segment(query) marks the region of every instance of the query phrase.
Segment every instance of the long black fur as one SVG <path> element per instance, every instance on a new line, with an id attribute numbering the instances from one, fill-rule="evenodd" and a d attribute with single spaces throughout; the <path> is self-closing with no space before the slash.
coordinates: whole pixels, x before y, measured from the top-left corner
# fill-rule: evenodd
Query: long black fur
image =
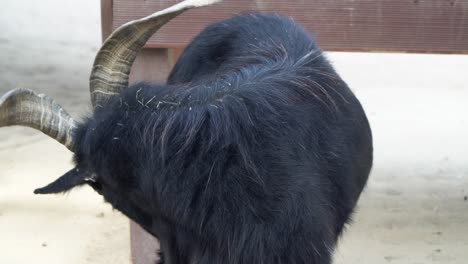
<path id="1" fill-rule="evenodd" d="M 110 203 L 159 239 L 166 264 L 202 264 L 225 263 L 230 264 L 331 263 L 333 249 L 365 185 L 372 164 L 372 142 L 370 128 L 362 107 L 343 80 L 339 77 L 309 34 L 291 20 L 276 15 L 246 14 L 211 25 L 192 41 L 178 60 L 166 84 L 141 83 L 130 87 L 80 125 L 76 136 L 76 167 L 97 175 L 97 182 L 88 182 Z"/>

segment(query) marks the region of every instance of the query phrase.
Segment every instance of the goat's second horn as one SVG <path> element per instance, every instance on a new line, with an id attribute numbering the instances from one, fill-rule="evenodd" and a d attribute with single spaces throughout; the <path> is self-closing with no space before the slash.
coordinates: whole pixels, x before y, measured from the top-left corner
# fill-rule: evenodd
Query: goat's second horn
<path id="1" fill-rule="evenodd" d="M 123 25 L 114 31 L 107 39 L 96 56 L 90 78 L 90 91 L 93 108 L 99 107 L 106 103 L 109 98 L 120 93 L 124 89 L 128 86 L 129 74 L 134 61 L 138 53 L 143 47 L 150 37 L 160 29 L 165 24 L 180 14 L 187 10 L 194 8 L 211 5 L 223 0 L 186 0 L 163 10 L 141 19 L 132 21 Z"/>
<path id="2" fill-rule="evenodd" d="M 73 152 L 73 145 L 72 132 L 76 126 L 75 122 L 69 114 L 57 103 L 49 97 L 43 94 L 38 94 L 31 90 L 27 89 L 14 89 L 0 97 L 0 127 L 18 125 L 30 127 L 39 130 L 58 141 Z"/>

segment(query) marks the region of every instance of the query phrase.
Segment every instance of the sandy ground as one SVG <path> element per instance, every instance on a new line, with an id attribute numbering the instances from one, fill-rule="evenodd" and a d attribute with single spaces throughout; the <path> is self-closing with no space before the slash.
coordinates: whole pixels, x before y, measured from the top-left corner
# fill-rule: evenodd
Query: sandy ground
<path id="1" fill-rule="evenodd" d="M 343 264 L 373 264 L 386 263 L 405 264 L 440 263 L 465 264 L 468 258 L 468 99 L 468 56 L 334 53 L 329 54 L 337 69 L 355 91 L 367 111 L 374 132 L 375 146 L 375 165 L 367 188 L 361 200 L 352 224 L 340 242 L 335 262 Z M 63 196 L 36 196 L 31 193 L 34 188 L 43 186 L 71 168 L 71 153 L 59 144 L 32 129 L 15 127 L 0 129 L 0 249 L 0 263 L 130 263 L 128 220 L 113 210 L 88 188 L 79 189 Z M 33 1 L 2 0 L 0 15 L 0 94 L 14 87 L 25 87 L 46 93 L 56 99 L 77 118 L 89 114 L 88 74 L 100 41 L 99 0 L 49 0 Z"/>

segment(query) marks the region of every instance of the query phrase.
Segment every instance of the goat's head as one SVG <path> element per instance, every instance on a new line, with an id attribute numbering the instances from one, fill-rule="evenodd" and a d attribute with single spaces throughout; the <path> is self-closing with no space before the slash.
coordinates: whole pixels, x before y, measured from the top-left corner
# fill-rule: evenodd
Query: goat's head
<path id="1" fill-rule="evenodd" d="M 92 143 L 86 136 L 91 131 L 79 131 L 77 123 L 73 119 L 63 108 L 52 99 L 42 94 L 37 94 L 31 90 L 25 89 L 16 89 L 10 91 L 0 98 L 0 127 L 16 125 L 27 126 L 38 130 L 55 139 L 75 153 L 76 167 L 45 187 L 34 190 L 38 194 L 57 193 L 67 191 L 76 186 L 88 184 L 107 199 L 115 199 L 115 195 L 107 195 L 119 188 L 99 179 L 103 172 L 99 162 L 119 162 L 106 160 L 102 157 L 107 155 L 97 146 L 103 142 L 94 137 Z M 95 115 L 99 115 L 100 110 L 127 87 L 131 67 L 138 53 L 151 36 L 166 23 L 176 16 L 189 9 L 213 4 L 222 0 L 187 0 L 144 18 L 127 23 L 116 30 L 104 43 L 96 57 L 90 77 L 90 86 L 91 100 Z M 117 208 L 146 226 L 144 212 L 138 212 L 139 208 L 125 208 L 126 206 L 116 201 L 108 201 L 113 205 L 122 206 L 122 208 Z M 92 126 L 87 126 L 87 130 L 97 129 Z M 109 164 L 109 166 L 119 166 L 119 164 Z"/>

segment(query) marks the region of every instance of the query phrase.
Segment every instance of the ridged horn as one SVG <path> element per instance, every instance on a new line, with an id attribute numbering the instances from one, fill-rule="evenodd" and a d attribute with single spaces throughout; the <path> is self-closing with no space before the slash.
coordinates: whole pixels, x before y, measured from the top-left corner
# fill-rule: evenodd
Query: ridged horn
<path id="1" fill-rule="evenodd" d="M 165 24 L 178 15 L 189 9 L 198 7 L 207 6 L 223 0 L 186 0 L 163 10 L 141 19 L 132 21 L 123 25 L 114 31 L 106 40 L 97 55 L 95 59 L 90 78 L 90 91 L 93 108 L 101 107 L 107 102 L 109 98 L 120 93 L 124 89 L 128 86 L 128 81 L 131 68 L 138 53 L 143 47 L 150 37 Z"/>
<path id="2" fill-rule="evenodd" d="M 49 97 L 43 94 L 38 94 L 28 89 L 14 89 L 0 97 L 0 127 L 18 125 L 30 127 L 41 131 L 45 134 L 56 140 L 67 147 L 69 150 L 73 151 L 72 131 L 76 127 L 75 122 L 72 118 L 62 107 Z"/>

